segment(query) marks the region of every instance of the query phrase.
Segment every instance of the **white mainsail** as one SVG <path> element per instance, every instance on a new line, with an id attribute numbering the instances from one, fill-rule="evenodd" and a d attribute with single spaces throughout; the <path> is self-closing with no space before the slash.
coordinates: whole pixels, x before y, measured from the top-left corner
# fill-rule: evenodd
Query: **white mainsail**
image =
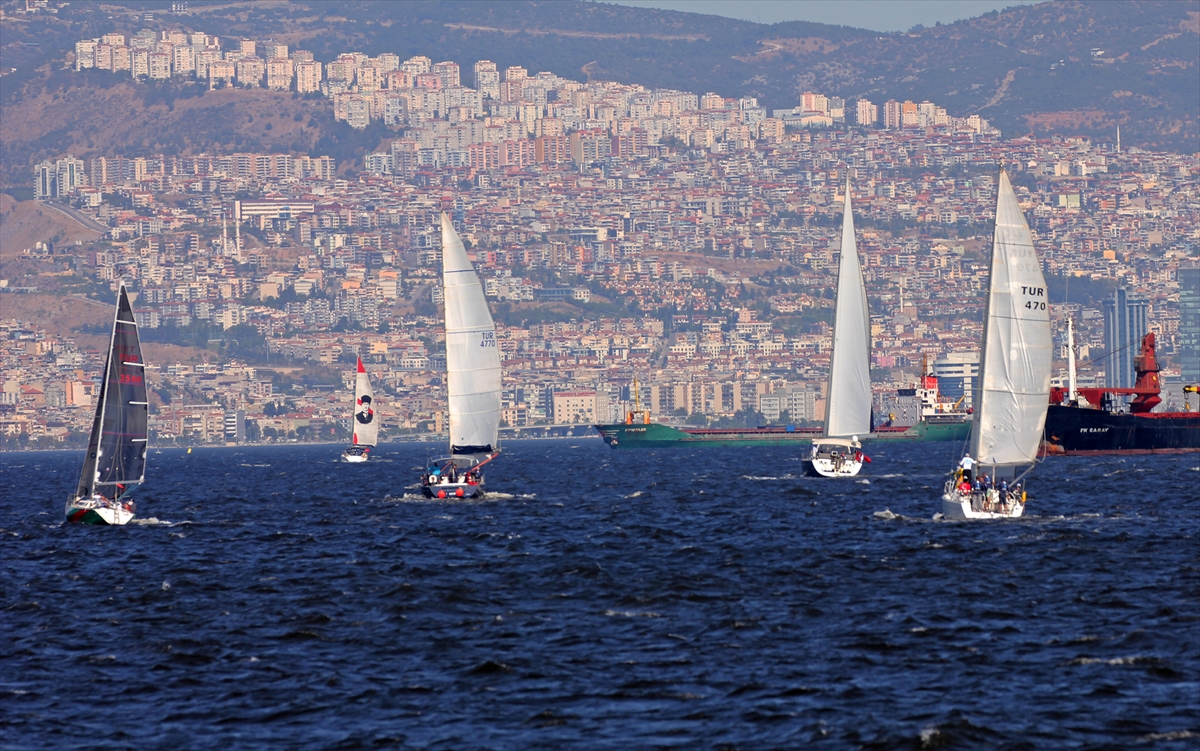
<path id="1" fill-rule="evenodd" d="M 1029 229 L 1006 173 L 1002 171 L 1000 177 L 988 299 L 979 380 L 975 393 L 975 418 L 972 428 L 971 453 L 982 466 L 1013 467 L 1034 463 L 1042 438 L 1049 401 L 1052 349 L 1047 288 Z"/>
<path id="2" fill-rule="evenodd" d="M 444 212 L 441 217 L 443 274 L 449 407 L 450 450 L 452 455 L 490 454 L 498 448 L 501 378 L 500 356 L 494 326 L 481 285 L 458 234 Z"/>
<path id="3" fill-rule="evenodd" d="M 354 428 L 352 441 L 354 445 L 369 446 L 375 446 L 377 442 L 379 420 L 373 404 L 373 393 L 368 376 L 360 359 L 358 358 L 355 388 Z"/>
<path id="4" fill-rule="evenodd" d="M 847 180 L 845 197 L 832 349 L 823 435 L 831 437 L 865 436 L 870 432 L 872 399 L 870 377 L 870 323 L 867 297 L 855 241 L 849 182 Z"/>

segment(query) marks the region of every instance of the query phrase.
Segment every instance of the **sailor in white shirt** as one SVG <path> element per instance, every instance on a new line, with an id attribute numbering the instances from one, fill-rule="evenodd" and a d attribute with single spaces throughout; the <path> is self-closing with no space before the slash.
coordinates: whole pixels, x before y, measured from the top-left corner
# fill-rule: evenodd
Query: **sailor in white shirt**
<path id="1" fill-rule="evenodd" d="M 968 453 L 964 455 L 960 462 L 959 466 L 962 471 L 964 481 L 971 482 L 973 478 L 973 469 L 975 462 Z"/>

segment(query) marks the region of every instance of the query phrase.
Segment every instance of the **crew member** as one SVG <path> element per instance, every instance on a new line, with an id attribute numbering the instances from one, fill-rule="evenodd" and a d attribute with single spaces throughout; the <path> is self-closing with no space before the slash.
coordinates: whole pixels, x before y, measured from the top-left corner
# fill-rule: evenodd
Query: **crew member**
<path id="1" fill-rule="evenodd" d="M 972 481 L 973 469 L 975 462 L 970 456 L 968 452 L 962 458 L 959 466 L 962 471 L 963 479 L 968 482 Z"/>

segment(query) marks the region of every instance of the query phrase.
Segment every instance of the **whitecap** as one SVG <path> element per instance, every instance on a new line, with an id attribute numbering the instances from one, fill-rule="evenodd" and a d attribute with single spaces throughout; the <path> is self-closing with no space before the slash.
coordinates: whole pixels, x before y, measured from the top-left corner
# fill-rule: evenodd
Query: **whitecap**
<path id="1" fill-rule="evenodd" d="M 855 482 L 858 484 L 862 484 L 869 485 L 870 483 L 869 479 L 860 479 Z"/>
<path id="2" fill-rule="evenodd" d="M 886 509 L 882 511 L 877 511 L 872 515 L 876 518 L 883 520 L 893 520 L 900 517 L 898 515 L 890 511 L 890 509 Z"/>
<path id="3" fill-rule="evenodd" d="M 635 498 L 639 497 L 643 495 L 643 491 L 639 490 L 629 495 L 624 496 L 624 498 Z"/>
<path id="4" fill-rule="evenodd" d="M 604 616 L 615 617 L 627 617 L 631 618 L 636 617 L 657 618 L 662 617 L 660 614 L 650 611 L 615 611 L 610 609 L 604 611 Z"/>
<path id="5" fill-rule="evenodd" d="M 1146 743 L 1158 741 L 1169 741 L 1189 739 L 1199 737 L 1196 733 L 1188 730 L 1179 730 L 1160 733 L 1151 733 L 1138 738 L 1138 743 Z"/>

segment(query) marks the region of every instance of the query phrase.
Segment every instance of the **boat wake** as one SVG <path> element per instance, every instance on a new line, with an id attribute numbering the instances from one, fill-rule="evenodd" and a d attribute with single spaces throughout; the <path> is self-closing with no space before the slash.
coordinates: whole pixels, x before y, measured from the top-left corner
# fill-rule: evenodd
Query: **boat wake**
<path id="1" fill-rule="evenodd" d="M 152 526 L 156 525 L 167 526 L 174 526 L 174 523 L 167 520 L 163 520 L 156 517 L 147 517 L 145 518 L 135 518 L 129 523 L 140 525 L 147 525 Z"/>
<path id="2" fill-rule="evenodd" d="M 930 520 L 919 517 L 911 517 L 889 511 L 891 509 L 883 509 L 885 510 L 873 512 L 872 518 L 883 521 L 891 521 L 898 520 L 906 522 L 925 522 Z"/>

